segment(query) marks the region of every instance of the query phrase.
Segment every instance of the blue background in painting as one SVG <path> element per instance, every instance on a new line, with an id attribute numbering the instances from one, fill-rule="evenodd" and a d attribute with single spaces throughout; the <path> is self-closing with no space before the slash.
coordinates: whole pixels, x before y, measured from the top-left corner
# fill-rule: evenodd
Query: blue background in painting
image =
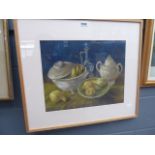
<path id="1" fill-rule="evenodd" d="M 155 87 L 152 87 L 148 88 L 141 88 L 140 95 L 140 112 L 138 118 L 135 119 L 118 121 L 114 122 L 104 123 L 93 125 L 73 128 L 69 128 L 50 131 L 35 133 L 33 134 L 39 134 L 60 135 L 81 135 L 86 134 L 86 135 L 90 134 L 94 135 L 103 134 L 130 134 L 128 135 L 137 134 L 150 134 L 154 135 L 155 133 Z M 13 79 L 14 89 L 15 99 L 12 101 L 0 101 L 0 134 L 21 134 L 19 135 L 27 134 L 25 130 L 24 119 L 22 103 L 21 99 L 21 95 L 18 72 L 17 58 L 15 44 L 14 32 L 12 24 L 12 22 L 10 19 L 9 24 L 10 49 L 12 66 Z"/>
<path id="2" fill-rule="evenodd" d="M 94 64 L 94 67 L 96 65 L 97 61 L 101 61 L 104 62 L 107 56 L 110 55 L 111 55 L 113 59 L 117 62 L 121 62 L 124 66 L 125 62 L 125 46 L 126 42 L 124 41 L 40 41 L 40 43 L 42 58 L 43 69 L 44 75 L 47 74 L 48 71 L 54 63 L 60 60 L 63 61 L 67 61 L 75 63 L 81 63 L 80 55 L 80 51 L 83 51 L 85 46 L 85 43 L 87 43 L 89 49 L 88 54 L 89 61 Z"/>

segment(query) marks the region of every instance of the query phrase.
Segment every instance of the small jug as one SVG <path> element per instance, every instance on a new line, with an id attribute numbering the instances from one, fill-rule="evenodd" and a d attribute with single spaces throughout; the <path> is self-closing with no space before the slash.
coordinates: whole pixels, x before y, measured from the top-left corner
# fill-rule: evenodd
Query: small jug
<path id="1" fill-rule="evenodd" d="M 110 55 L 106 58 L 104 65 L 101 61 L 98 61 L 96 64 L 96 68 L 100 75 L 102 77 L 108 80 L 108 81 L 112 81 L 116 80 L 123 70 L 123 67 L 121 63 L 116 63 Z"/>

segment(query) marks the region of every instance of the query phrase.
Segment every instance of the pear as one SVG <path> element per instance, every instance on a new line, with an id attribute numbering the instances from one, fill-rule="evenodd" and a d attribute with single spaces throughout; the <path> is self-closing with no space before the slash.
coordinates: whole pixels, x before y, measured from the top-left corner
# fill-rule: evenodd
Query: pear
<path id="1" fill-rule="evenodd" d="M 51 102 L 56 103 L 60 101 L 59 95 L 60 97 L 60 91 L 58 90 L 54 90 L 56 91 L 52 91 L 49 95 L 49 99 L 50 97 Z"/>
<path id="2" fill-rule="evenodd" d="M 81 65 L 78 64 L 75 68 L 76 72 L 76 76 L 80 75 L 81 73 Z"/>
<path id="3" fill-rule="evenodd" d="M 96 92 L 94 88 L 93 87 L 89 87 L 89 88 L 85 90 L 85 94 L 88 96 L 93 96 L 95 93 Z"/>
<path id="4" fill-rule="evenodd" d="M 91 81 L 85 81 L 82 87 L 82 89 L 88 89 L 90 87 L 94 87 L 94 83 Z"/>
<path id="5" fill-rule="evenodd" d="M 97 79 L 93 81 L 97 86 L 102 87 L 106 86 L 107 84 L 107 82 L 103 79 L 99 78 L 101 79 Z"/>
<path id="6" fill-rule="evenodd" d="M 56 103 L 58 103 L 60 101 L 66 102 L 67 101 L 67 97 L 63 94 L 64 93 L 59 90 L 56 90 L 52 91 L 49 95 L 49 99 L 50 97 L 51 102 Z"/>
<path id="7" fill-rule="evenodd" d="M 79 75 L 83 73 L 84 71 L 84 67 L 82 65 L 78 65 L 79 69 Z"/>
<path id="8" fill-rule="evenodd" d="M 77 68 L 73 68 L 71 72 L 71 77 L 76 77 L 77 76 L 76 69 Z"/>
<path id="9" fill-rule="evenodd" d="M 75 77 L 81 74 L 82 74 L 83 70 L 84 72 L 84 67 L 81 65 L 79 64 L 77 65 L 73 68 L 72 69 L 71 73 L 71 77 Z"/>

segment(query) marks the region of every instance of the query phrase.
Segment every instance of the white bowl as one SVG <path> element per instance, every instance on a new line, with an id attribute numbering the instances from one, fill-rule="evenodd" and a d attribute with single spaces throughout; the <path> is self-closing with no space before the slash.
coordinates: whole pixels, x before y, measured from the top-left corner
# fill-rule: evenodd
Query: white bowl
<path id="1" fill-rule="evenodd" d="M 64 79 L 66 78 L 62 79 L 53 79 L 53 80 L 51 79 L 55 84 L 58 88 L 64 91 L 69 91 L 74 92 L 79 86 L 87 77 L 89 73 L 88 72 L 86 68 L 85 67 L 85 71 L 83 73 L 76 77 L 67 79 L 68 78 Z"/>

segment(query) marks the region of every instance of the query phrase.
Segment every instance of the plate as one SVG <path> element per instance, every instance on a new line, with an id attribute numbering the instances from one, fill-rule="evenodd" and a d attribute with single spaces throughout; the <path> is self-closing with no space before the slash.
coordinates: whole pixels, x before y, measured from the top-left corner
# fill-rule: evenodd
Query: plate
<path id="1" fill-rule="evenodd" d="M 83 81 L 80 85 L 77 90 L 78 90 L 79 95 L 85 98 L 92 99 L 98 98 L 102 97 L 107 94 L 112 87 L 115 83 L 115 81 L 108 81 L 102 78 L 101 78 L 93 77 L 95 78 L 90 78 Z M 106 82 L 106 86 L 102 87 L 98 90 L 96 90 L 95 94 L 91 96 L 86 95 L 83 89 L 82 88 L 83 84 L 87 81 L 99 80 L 97 79 L 101 80 L 105 80 L 103 81 Z"/>

